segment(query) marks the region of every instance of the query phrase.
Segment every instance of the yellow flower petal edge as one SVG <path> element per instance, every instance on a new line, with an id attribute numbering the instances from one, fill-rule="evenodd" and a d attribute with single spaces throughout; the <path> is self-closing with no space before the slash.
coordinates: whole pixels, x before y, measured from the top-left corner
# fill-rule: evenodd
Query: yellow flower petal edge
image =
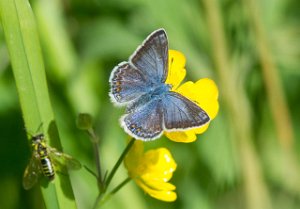
<path id="1" fill-rule="evenodd" d="M 174 185 L 168 182 L 172 177 L 173 173 L 176 169 L 177 165 L 168 149 L 164 148 L 161 148 L 150 150 L 144 153 L 143 142 L 138 140 L 133 144 L 132 148 L 128 153 L 124 160 L 125 166 L 127 169 L 130 177 L 133 178 L 137 185 L 140 187 L 148 194 L 152 197 L 164 201 L 175 201 L 177 197 L 176 192 L 173 191 L 177 188 Z"/>
<path id="2" fill-rule="evenodd" d="M 185 57 L 181 52 L 174 50 L 169 50 L 168 72 L 168 75 L 165 83 L 168 84 L 172 85 L 172 89 L 176 89 L 180 84 L 186 75 L 186 71 L 185 66 L 186 61 Z"/>
<path id="3" fill-rule="evenodd" d="M 137 172 L 135 171 L 137 170 L 140 162 L 140 158 L 142 157 L 144 153 L 143 154 L 144 147 L 142 141 L 135 141 L 133 146 L 132 146 L 130 150 L 127 154 L 124 161 L 125 165 L 125 166 L 129 172 L 129 174 L 132 178 Z"/>
<path id="4" fill-rule="evenodd" d="M 172 191 L 176 189 L 176 186 L 170 183 L 161 181 L 162 180 L 153 180 L 152 178 L 150 182 L 149 179 L 145 178 L 144 179 L 143 177 L 139 179 L 144 182 L 145 185 L 150 188 L 155 190 L 164 191 Z"/>
<path id="5" fill-rule="evenodd" d="M 177 199 L 177 195 L 176 192 L 167 190 L 158 190 L 152 189 L 144 184 L 139 184 L 142 189 L 148 194 L 152 197 L 159 200 L 168 202 L 172 202 L 176 200 Z"/>
<path id="6" fill-rule="evenodd" d="M 137 185 L 138 185 L 148 194 L 152 197 L 159 200 L 167 202 L 172 202 L 176 200 L 177 199 L 177 195 L 176 192 L 169 190 L 161 190 L 153 189 L 143 182 L 139 180 L 137 180 Z"/>
<path id="7" fill-rule="evenodd" d="M 166 132 L 164 133 L 166 137 L 167 137 L 171 140 L 175 142 L 179 142 L 186 143 L 194 142 L 197 138 L 193 131 L 175 131 L 171 132 Z"/>

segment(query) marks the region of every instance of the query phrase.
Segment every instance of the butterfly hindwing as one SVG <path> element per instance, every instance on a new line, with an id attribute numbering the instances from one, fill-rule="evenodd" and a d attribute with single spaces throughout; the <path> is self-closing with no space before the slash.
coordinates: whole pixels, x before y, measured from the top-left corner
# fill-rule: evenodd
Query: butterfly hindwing
<path id="1" fill-rule="evenodd" d="M 130 58 L 129 61 L 139 70 L 145 75 L 146 79 L 151 80 L 152 83 L 164 83 L 166 79 L 167 75 L 168 67 L 168 41 L 166 33 L 163 29 L 158 29 L 148 36 L 146 39 Z"/>
<path id="2" fill-rule="evenodd" d="M 140 139 L 145 141 L 152 140 L 157 138 L 162 134 L 163 128 L 162 123 L 163 119 L 162 104 L 160 100 L 153 100 L 149 102 L 148 102 L 141 106 L 137 109 L 127 114 L 121 118 L 121 123 L 127 133 L 137 139 Z"/>
<path id="3" fill-rule="evenodd" d="M 191 128 L 199 127 L 205 124 L 210 121 L 210 119 L 206 112 L 196 104 L 178 93 L 169 91 L 164 97 L 162 101 L 163 105 L 164 126 L 166 130 L 183 130 Z"/>

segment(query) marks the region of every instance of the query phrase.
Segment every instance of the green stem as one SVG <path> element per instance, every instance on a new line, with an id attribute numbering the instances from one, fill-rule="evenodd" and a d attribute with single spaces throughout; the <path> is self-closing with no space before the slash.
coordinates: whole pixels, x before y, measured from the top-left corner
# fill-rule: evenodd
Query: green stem
<path id="1" fill-rule="evenodd" d="M 99 140 L 93 129 L 89 129 L 88 132 L 88 133 L 91 138 L 92 145 L 93 147 L 94 157 L 96 162 L 97 176 L 98 186 L 101 194 L 104 188 L 102 176 L 101 167 L 101 163 L 99 151 Z"/>
<path id="2" fill-rule="evenodd" d="M 92 209 L 96 209 L 98 206 L 98 205 L 104 194 L 104 193 L 99 192 L 99 193 L 96 199 L 92 208 Z"/>
<path id="3" fill-rule="evenodd" d="M 100 206 L 107 202 L 112 196 L 116 193 L 129 182 L 132 180 L 130 179 L 132 178 L 128 177 L 124 180 L 110 192 L 106 195 L 104 197 L 99 195 L 98 196 L 95 202 L 93 209 L 96 209 L 98 205 Z"/>
<path id="4" fill-rule="evenodd" d="M 116 193 L 124 186 L 131 180 L 131 177 L 128 177 L 124 180 L 110 192 L 108 195 L 110 195 L 110 196 Z"/>
<path id="5" fill-rule="evenodd" d="M 106 181 L 105 184 L 105 190 L 107 189 L 115 173 L 119 167 L 120 165 L 123 161 L 126 155 L 131 148 L 135 141 L 135 140 L 133 137 L 128 144 L 127 145 L 127 146 L 119 158 L 112 170 L 108 176 Z"/>

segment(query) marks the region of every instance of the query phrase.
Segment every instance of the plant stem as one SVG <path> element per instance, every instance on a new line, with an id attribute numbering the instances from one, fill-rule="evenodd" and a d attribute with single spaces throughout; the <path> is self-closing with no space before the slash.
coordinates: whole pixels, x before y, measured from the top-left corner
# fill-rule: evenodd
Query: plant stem
<path id="1" fill-rule="evenodd" d="M 98 205 L 104 194 L 104 193 L 99 192 L 99 193 L 96 199 L 92 208 L 92 209 L 96 209 L 98 206 Z"/>
<path id="2" fill-rule="evenodd" d="M 132 179 L 129 177 L 128 177 L 124 180 L 110 192 L 108 195 L 112 195 L 116 193 L 124 186 Z"/>
<path id="3" fill-rule="evenodd" d="M 112 196 L 116 193 L 129 182 L 132 180 L 130 179 L 132 178 L 128 177 L 124 180 L 110 192 L 104 196 L 100 194 L 98 196 L 94 204 L 93 209 L 95 209 L 99 206 L 98 205 L 100 206 L 107 202 Z"/>
<path id="4" fill-rule="evenodd" d="M 124 150 L 108 176 L 106 181 L 104 182 L 101 180 L 103 186 L 102 190 L 100 190 L 98 195 L 93 206 L 93 209 L 96 209 L 98 206 L 100 202 L 101 206 L 105 202 L 114 194 L 118 191 L 131 180 L 131 179 L 132 178 L 128 177 L 116 187 L 109 193 L 104 196 L 104 199 L 103 196 L 107 190 L 108 187 L 111 181 L 117 170 L 123 161 L 126 155 L 131 148 L 135 141 L 135 140 L 133 137 L 129 142 Z"/>
<path id="5" fill-rule="evenodd" d="M 98 188 L 99 186 L 100 194 L 103 191 L 104 187 L 103 178 L 102 180 L 101 163 L 99 151 L 99 140 L 93 129 L 91 128 L 92 129 L 88 129 L 88 133 L 91 138 L 91 142 L 93 147 L 94 158 L 96 162 L 97 176 Z"/>
<path id="6" fill-rule="evenodd" d="M 128 152 L 132 146 L 134 144 L 135 140 L 133 137 L 128 144 L 127 145 L 127 146 L 119 158 L 112 170 L 108 176 L 106 181 L 105 184 L 105 190 L 107 189 L 115 173 L 119 167 Z"/>

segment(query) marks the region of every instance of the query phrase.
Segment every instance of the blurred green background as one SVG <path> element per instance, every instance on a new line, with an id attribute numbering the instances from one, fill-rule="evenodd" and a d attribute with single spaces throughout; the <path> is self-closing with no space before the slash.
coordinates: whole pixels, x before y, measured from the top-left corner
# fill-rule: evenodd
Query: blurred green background
<path id="1" fill-rule="evenodd" d="M 165 138 L 148 143 L 149 147 L 169 147 L 178 165 L 177 169 L 171 181 L 177 186 L 178 200 L 173 203 L 166 203 L 155 200 L 146 195 L 132 182 L 117 193 L 103 208 L 115 208 L 146 209 L 150 208 L 229 209 L 284 209 L 300 209 L 300 107 L 300 2 L 296 0 L 188 0 L 184 1 L 176 0 L 84 0 L 32 0 L 31 3 L 36 19 L 42 47 L 51 99 L 63 145 L 65 152 L 75 156 L 85 165 L 94 169 L 92 147 L 86 135 L 76 128 L 76 118 L 79 112 L 88 112 L 94 116 L 95 128 L 101 140 L 100 147 L 101 158 L 104 168 L 111 169 L 125 146 L 126 135 L 119 125 L 118 119 L 124 111 L 114 107 L 109 100 L 108 93 L 109 88 L 108 79 L 112 68 L 121 61 L 126 60 L 147 35 L 157 28 L 165 28 L 168 34 L 170 48 L 183 52 L 187 59 L 187 79 L 195 81 L 203 77 L 209 77 L 216 81 L 220 92 L 220 111 L 216 119 L 211 123 L 210 128 L 193 143 L 187 144 L 174 143 Z M 43 208 L 43 200 L 38 187 L 25 192 L 21 186 L 23 172 L 29 159 L 30 154 L 8 53 L 2 29 L 0 28 L 0 209 L 29 208 L 34 209 Z M 83 209 L 90 209 L 97 195 L 96 180 L 84 169 L 70 174 L 78 208 Z M 112 183 L 116 185 L 126 177 L 126 171 L 122 166 Z"/>

